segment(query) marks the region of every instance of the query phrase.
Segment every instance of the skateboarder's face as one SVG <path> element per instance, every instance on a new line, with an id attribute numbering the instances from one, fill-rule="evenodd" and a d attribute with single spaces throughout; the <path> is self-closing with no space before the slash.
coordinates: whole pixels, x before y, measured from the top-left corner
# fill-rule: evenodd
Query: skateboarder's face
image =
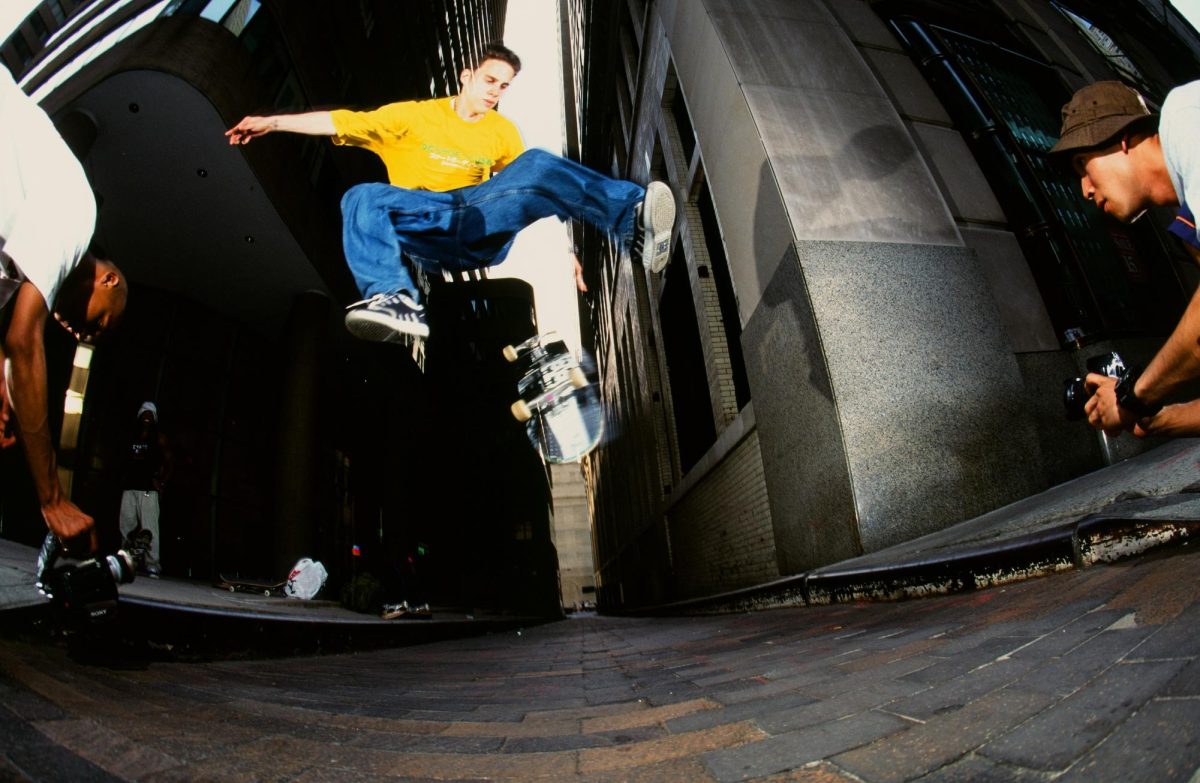
<path id="1" fill-rule="evenodd" d="M 471 115 L 480 115 L 490 109 L 494 108 L 515 77 L 515 72 L 509 64 L 499 60 L 488 59 L 474 69 L 464 69 L 460 77 L 462 88 L 458 98 L 459 106 Z"/>

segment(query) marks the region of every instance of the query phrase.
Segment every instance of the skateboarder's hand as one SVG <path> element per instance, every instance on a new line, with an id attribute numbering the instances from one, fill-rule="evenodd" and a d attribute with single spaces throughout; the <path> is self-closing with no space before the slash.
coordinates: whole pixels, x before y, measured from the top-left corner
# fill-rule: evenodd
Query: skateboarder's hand
<path id="1" fill-rule="evenodd" d="M 582 293 L 587 293 L 588 289 L 584 280 L 583 273 L 583 267 L 576 254 L 572 253 L 571 256 L 573 262 L 575 283 L 578 290 Z"/>
<path id="2" fill-rule="evenodd" d="M 59 499 L 42 506 L 42 513 L 48 527 L 62 542 L 64 550 L 74 558 L 93 553 L 97 548 L 98 543 L 94 519 L 69 500 Z"/>
<path id="3" fill-rule="evenodd" d="M 276 129 L 274 117 L 247 116 L 225 133 L 231 145 L 239 145 L 246 144 L 251 140 L 266 134 Z"/>
<path id="4" fill-rule="evenodd" d="M 2 371 L 0 371 L 0 449 L 7 448 L 15 444 L 17 440 L 15 431 L 12 426 L 13 424 L 10 406 L 3 385 L 4 381 Z"/>

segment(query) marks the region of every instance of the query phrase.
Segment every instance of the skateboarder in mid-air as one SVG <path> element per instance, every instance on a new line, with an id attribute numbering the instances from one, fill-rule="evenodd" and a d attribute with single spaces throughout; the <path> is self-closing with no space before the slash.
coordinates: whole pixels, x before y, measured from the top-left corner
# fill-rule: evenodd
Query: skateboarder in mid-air
<path id="1" fill-rule="evenodd" d="M 370 112 L 339 110 L 261 117 L 248 115 L 226 133 L 231 144 L 243 144 L 273 131 L 330 136 L 335 144 L 359 146 L 375 152 L 385 163 L 391 184 L 371 183 L 353 186 L 342 199 L 344 251 L 363 299 L 347 308 L 346 327 L 359 338 L 387 342 L 409 335 L 424 337 L 430 333 L 418 291 L 400 257 L 402 252 L 425 270 L 456 272 L 500 264 L 519 230 L 546 216 L 584 221 L 608 233 L 656 273 L 666 267 L 675 215 L 674 195 L 663 182 L 651 182 L 647 187 L 607 177 L 574 162 L 538 149 L 526 151 L 516 127 L 494 109 L 521 67 L 517 55 L 498 43 L 484 49 L 477 64 L 460 72 L 461 91 L 455 97 L 389 104 Z M 581 273 L 576 269 L 576 284 L 584 291 Z"/>

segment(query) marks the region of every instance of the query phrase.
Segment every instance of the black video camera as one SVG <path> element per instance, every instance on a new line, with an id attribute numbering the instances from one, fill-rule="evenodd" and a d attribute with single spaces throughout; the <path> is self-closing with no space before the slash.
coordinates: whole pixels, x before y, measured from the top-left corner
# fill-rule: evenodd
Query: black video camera
<path id="1" fill-rule="evenodd" d="M 116 613 L 118 597 L 117 585 L 133 582 L 135 574 L 133 557 L 123 549 L 112 555 L 90 559 L 78 563 L 55 565 L 62 552 L 62 545 L 54 533 L 48 533 L 40 550 L 37 563 L 37 586 L 40 592 L 48 598 L 57 609 L 70 619 L 90 624 L 99 624 L 111 619 Z"/>
<path id="2" fill-rule="evenodd" d="M 1067 419 L 1072 421 L 1084 419 L 1085 414 L 1085 405 L 1090 396 L 1086 388 L 1085 378 L 1076 377 L 1064 381 L 1063 401 Z M 1126 364 L 1116 351 L 1087 358 L 1086 365 L 1088 372 L 1104 375 L 1115 378 L 1120 378 L 1127 370 Z"/>

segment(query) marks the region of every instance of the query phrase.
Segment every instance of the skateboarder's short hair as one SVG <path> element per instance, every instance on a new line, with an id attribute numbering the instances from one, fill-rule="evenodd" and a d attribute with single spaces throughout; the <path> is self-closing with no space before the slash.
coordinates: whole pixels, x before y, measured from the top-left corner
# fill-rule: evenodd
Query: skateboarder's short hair
<path id="1" fill-rule="evenodd" d="M 472 69 L 477 68 L 488 60 L 498 60 L 507 64 L 513 69 L 514 75 L 521 71 L 521 62 L 518 55 L 498 40 L 487 44 L 482 51 Z"/>

